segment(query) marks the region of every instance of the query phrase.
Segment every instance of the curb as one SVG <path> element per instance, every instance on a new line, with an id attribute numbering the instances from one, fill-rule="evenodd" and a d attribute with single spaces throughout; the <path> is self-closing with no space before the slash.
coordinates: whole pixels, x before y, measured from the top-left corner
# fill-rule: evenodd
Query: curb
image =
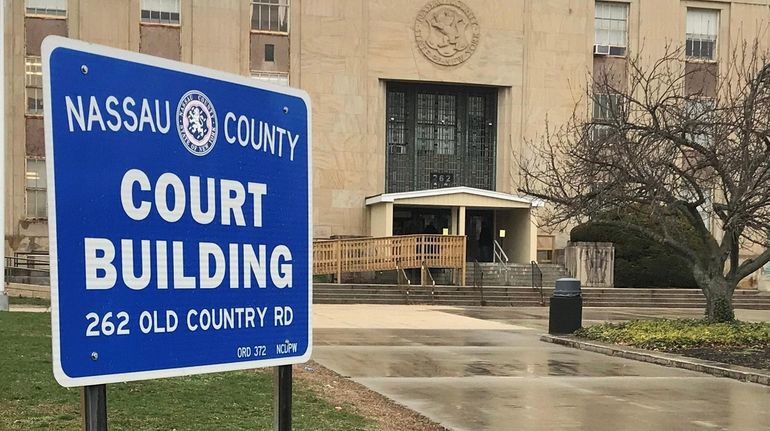
<path id="1" fill-rule="evenodd" d="M 716 362 L 686 357 L 681 355 L 651 351 L 593 341 L 584 341 L 571 336 L 558 336 L 545 334 L 540 337 L 540 341 L 561 345 L 587 351 L 670 367 L 684 369 L 737 380 L 770 386 L 770 373 L 765 372 L 750 368 L 730 365 Z"/>

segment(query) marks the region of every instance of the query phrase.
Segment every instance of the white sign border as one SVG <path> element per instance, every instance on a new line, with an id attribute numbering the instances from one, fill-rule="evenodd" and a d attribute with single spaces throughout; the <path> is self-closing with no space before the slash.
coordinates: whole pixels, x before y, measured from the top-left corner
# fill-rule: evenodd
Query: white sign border
<path id="1" fill-rule="evenodd" d="M 53 374 L 58 383 L 65 387 L 86 386 L 219 372 L 241 370 L 304 363 L 310 359 L 313 347 L 312 302 L 312 249 L 313 210 L 312 201 L 312 112 L 309 95 L 303 90 L 260 82 L 252 78 L 139 53 L 104 46 L 58 36 L 47 36 L 42 43 L 42 63 L 44 106 L 44 125 L 48 192 L 47 196 L 48 214 L 51 299 L 52 349 Z M 303 355 L 271 359 L 218 364 L 83 377 L 70 377 L 62 369 L 59 322 L 58 267 L 58 252 L 55 197 L 54 152 L 53 143 L 50 68 L 50 57 L 57 48 L 70 49 L 199 76 L 284 94 L 302 99 L 307 109 L 308 181 L 308 345 Z"/>

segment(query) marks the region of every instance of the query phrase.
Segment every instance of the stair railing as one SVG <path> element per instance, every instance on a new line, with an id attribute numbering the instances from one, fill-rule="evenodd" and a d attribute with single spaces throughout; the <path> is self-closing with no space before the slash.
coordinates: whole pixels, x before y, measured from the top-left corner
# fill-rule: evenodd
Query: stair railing
<path id="1" fill-rule="evenodd" d="M 500 274 L 504 274 L 504 279 L 507 285 L 509 278 L 509 273 L 508 268 L 509 270 L 508 262 L 509 264 L 509 259 L 507 255 L 500 244 L 497 240 L 493 240 L 493 262 L 497 264 Z"/>
<path id="2" fill-rule="evenodd" d="M 474 266 L 473 283 L 474 289 L 478 289 L 480 293 L 481 305 L 485 307 L 486 303 L 484 296 L 483 278 L 484 274 L 483 269 L 478 261 L 474 259 Z"/>
<path id="3" fill-rule="evenodd" d="M 421 283 L 425 281 L 425 274 L 427 274 L 427 278 L 429 282 L 431 289 L 431 303 L 435 305 L 435 287 L 436 283 L 434 277 L 433 277 L 427 264 L 424 260 L 421 265 L 421 270 L 423 275 L 421 277 Z"/>
<path id="4" fill-rule="evenodd" d="M 4 270 L 6 282 L 16 276 L 25 276 L 50 277 L 49 261 L 45 260 L 27 257 L 15 256 L 6 256 Z"/>
<path id="5" fill-rule="evenodd" d="M 397 278 L 397 282 L 399 286 L 402 285 L 411 285 L 411 281 L 410 280 L 406 274 L 405 270 L 400 265 L 396 264 Z"/>
<path id="6" fill-rule="evenodd" d="M 540 298 L 540 305 L 543 306 L 545 305 L 544 293 L 543 288 L 543 276 L 542 271 L 536 261 L 533 260 L 530 262 L 531 266 L 531 282 L 533 290 L 539 292 Z"/>
<path id="7" fill-rule="evenodd" d="M 422 277 L 421 278 L 427 275 L 427 280 L 429 285 L 434 286 L 436 284 L 434 279 L 425 261 L 424 260 L 421 264 Z M 423 282 L 426 280 L 422 280 Z"/>
<path id="8" fill-rule="evenodd" d="M 473 267 L 473 285 L 474 289 L 480 289 L 483 282 L 483 271 L 480 264 L 478 260 L 474 260 Z"/>

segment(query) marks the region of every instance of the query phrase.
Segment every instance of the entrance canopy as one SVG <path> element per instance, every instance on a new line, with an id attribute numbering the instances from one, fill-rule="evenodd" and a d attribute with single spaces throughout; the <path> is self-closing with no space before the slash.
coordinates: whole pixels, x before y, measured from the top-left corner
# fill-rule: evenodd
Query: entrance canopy
<path id="1" fill-rule="evenodd" d="M 367 206 L 377 205 L 383 203 L 391 203 L 399 205 L 462 206 L 473 208 L 528 208 L 542 206 L 542 201 L 528 196 L 520 196 L 499 192 L 468 187 L 452 187 L 435 189 L 383 194 L 367 197 L 365 202 Z"/>
<path id="2" fill-rule="evenodd" d="M 370 235 L 376 237 L 406 234 L 418 234 L 443 233 L 453 235 L 466 235 L 468 239 L 468 260 L 491 261 L 495 240 L 511 262 L 525 263 L 536 259 L 537 241 L 537 229 L 533 222 L 531 209 L 542 205 L 542 201 L 535 198 L 467 187 L 453 187 L 427 190 L 382 194 L 366 198 L 369 217 Z"/>

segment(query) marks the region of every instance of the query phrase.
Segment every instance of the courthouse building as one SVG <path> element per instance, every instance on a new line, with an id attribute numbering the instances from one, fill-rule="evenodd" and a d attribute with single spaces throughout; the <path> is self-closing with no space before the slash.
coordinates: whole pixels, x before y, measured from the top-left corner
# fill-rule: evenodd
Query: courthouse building
<path id="1" fill-rule="evenodd" d="M 40 49 L 43 37 L 53 34 L 187 62 L 306 90 L 312 99 L 313 132 L 314 237 L 319 238 L 434 233 L 465 234 L 468 238 L 468 258 L 489 258 L 483 253 L 496 238 L 515 262 L 548 261 L 565 242 L 565 233 L 539 232 L 534 223 L 538 202 L 517 193 L 517 158 L 527 150 L 527 142 L 544 133 L 546 121 L 555 126 L 567 120 L 584 95 L 590 73 L 610 67 L 623 71 L 628 56 L 642 47 L 649 58 L 663 53 L 667 43 L 685 47 L 687 61 L 717 71 L 730 50 L 746 39 L 769 37 L 765 25 L 770 19 L 769 0 L 629 0 L 625 1 L 549 0 L 7 0 L 5 29 L 6 93 L 6 255 L 46 254 L 48 249 Z"/>

